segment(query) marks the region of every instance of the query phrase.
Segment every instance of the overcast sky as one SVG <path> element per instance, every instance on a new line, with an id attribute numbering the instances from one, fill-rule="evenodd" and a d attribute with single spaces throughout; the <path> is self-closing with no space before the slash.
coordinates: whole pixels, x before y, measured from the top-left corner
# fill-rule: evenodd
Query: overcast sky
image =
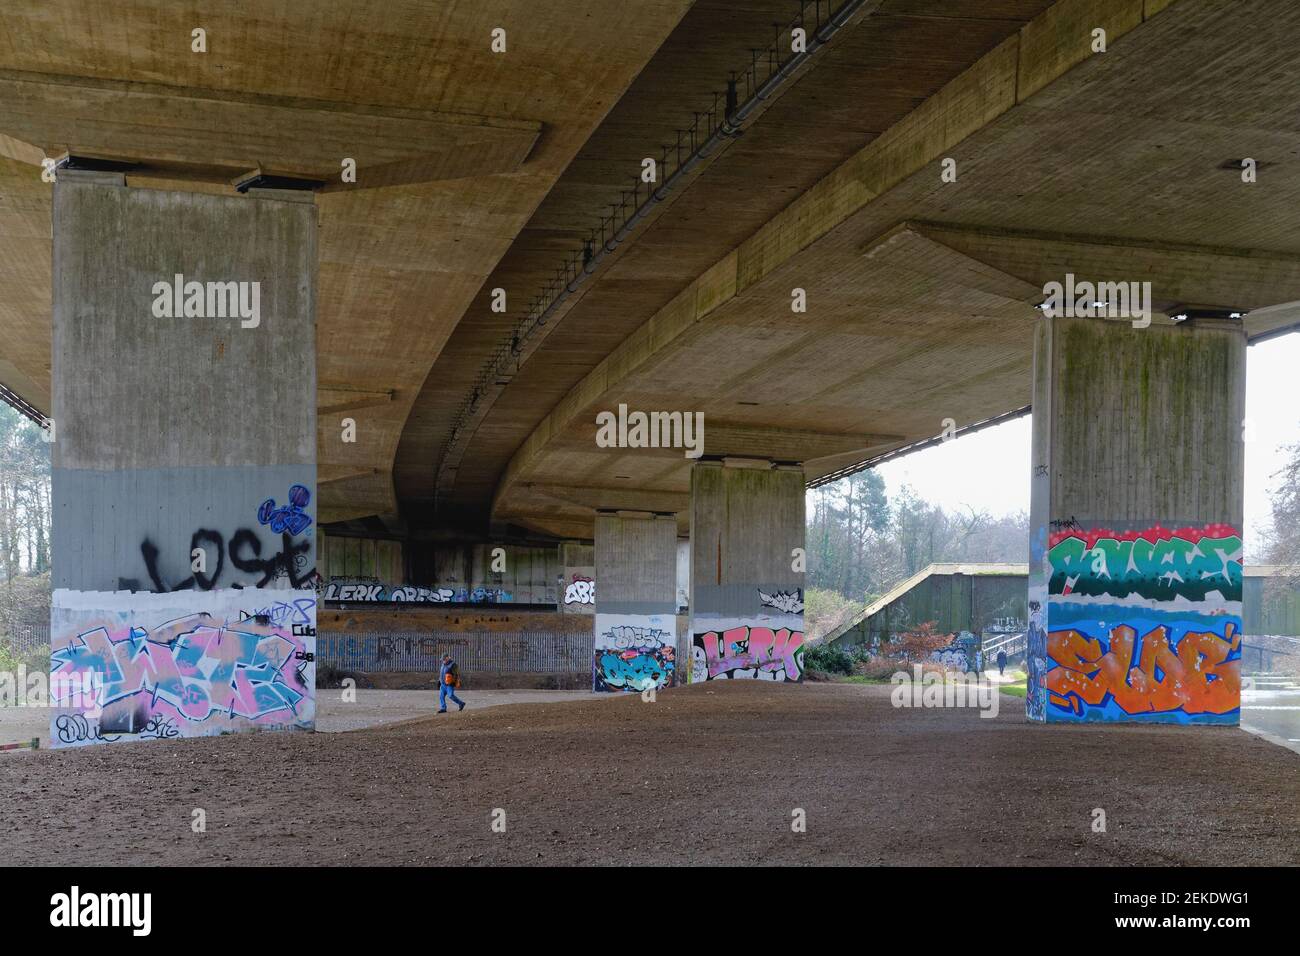
<path id="1" fill-rule="evenodd" d="M 884 479 L 891 499 L 908 483 L 922 497 L 949 510 L 963 510 L 967 505 L 996 514 L 1029 510 L 1030 448 L 1030 420 L 1028 416 L 880 465 L 877 470 Z M 1253 554 L 1259 530 L 1267 525 L 1269 514 L 1269 491 L 1276 483 L 1275 475 L 1285 462 L 1284 446 L 1300 442 L 1300 333 L 1292 333 L 1248 348 L 1247 417 L 1250 424 L 1246 458 L 1245 506 L 1247 555 Z"/>

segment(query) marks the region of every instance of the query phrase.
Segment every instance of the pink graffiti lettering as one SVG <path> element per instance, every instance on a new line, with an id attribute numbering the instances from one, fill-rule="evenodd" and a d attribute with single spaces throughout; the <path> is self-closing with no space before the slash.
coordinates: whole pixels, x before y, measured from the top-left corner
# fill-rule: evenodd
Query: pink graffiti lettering
<path id="1" fill-rule="evenodd" d="M 782 675 L 785 680 L 796 681 L 802 678 L 802 648 L 804 641 L 804 632 L 783 628 L 776 630 L 764 627 L 739 626 L 721 632 L 712 631 L 696 635 L 696 643 L 703 646 L 709 679 L 730 675 L 734 672 L 752 670 Z"/>

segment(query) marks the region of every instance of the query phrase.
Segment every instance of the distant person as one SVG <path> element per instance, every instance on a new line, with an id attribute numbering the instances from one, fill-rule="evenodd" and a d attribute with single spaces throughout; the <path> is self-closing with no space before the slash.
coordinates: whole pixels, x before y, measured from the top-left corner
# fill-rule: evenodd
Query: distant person
<path id="1" fill-rule="evenodd" d="M 437 714 L 446 713 L 446 702 L 448 697 L 457 704 L 460 710 L 464 709 L 466 703 L 455 696 L 455 690 L 459 685 L 458 667 L 450 655 L 443 655 L 439 676 L 439 707 Z"/>
<path id="2" fill-rule="evenodd" d="M 996 661 L 1000 676 L 1003 676 L 1007 662 L 1007 655 L 1004 649 L 1000 649 L 997 654 Z"/>

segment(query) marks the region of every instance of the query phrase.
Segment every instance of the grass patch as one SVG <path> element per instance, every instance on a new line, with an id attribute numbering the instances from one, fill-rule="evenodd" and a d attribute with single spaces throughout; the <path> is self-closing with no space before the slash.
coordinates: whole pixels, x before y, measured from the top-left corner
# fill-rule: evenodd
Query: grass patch
<path id="1" fill-rule="evenodd" d="M 999 685 L 1000 692 L 1014 697 L 1023 698 L 1027 697 L 1027 689 L 1024 683 Z"/>
<path id="2" fill-rule="evenodd" d="M 854 675 L 843 678 L 840 682 L 855 684 L 872 685 L 886 685 L 891 683 L 890 678 L 884 677 L 870 677 L 862 675 Z"/>

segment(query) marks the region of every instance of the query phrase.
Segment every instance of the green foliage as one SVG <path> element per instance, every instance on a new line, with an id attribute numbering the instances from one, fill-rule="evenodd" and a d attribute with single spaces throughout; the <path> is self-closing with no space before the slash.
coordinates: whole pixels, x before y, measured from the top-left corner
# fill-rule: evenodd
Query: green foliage
<path id="1" fill-rule="evenodd" d="M 815 640 L 829 633 L 841 624 L 847 622 L 863 609 L 865 605 L 850 600 L 838 592 L 821 588 L 809 588 L 804 592 L 805 616 L 805 633 L 810 640 Z"/>
<path id="2" fill-rule="evenodd" d="M 853 673 L 854 659 L 850 654 L 836 646 L 825 644 L 814 644 L 805 647 L 804 656 L 804 662 L 805 668 L 832 674 L 848 675 Z"/>
<path id="3" fill-rule="evenodd" d="M 49 673 L 49 645 L 41 645 L 22 653 L 16 651 L 10 641 L 0 638 L 0 671 L 15 672 L 22 665 L 29 674 L 38 672 Z"/>

